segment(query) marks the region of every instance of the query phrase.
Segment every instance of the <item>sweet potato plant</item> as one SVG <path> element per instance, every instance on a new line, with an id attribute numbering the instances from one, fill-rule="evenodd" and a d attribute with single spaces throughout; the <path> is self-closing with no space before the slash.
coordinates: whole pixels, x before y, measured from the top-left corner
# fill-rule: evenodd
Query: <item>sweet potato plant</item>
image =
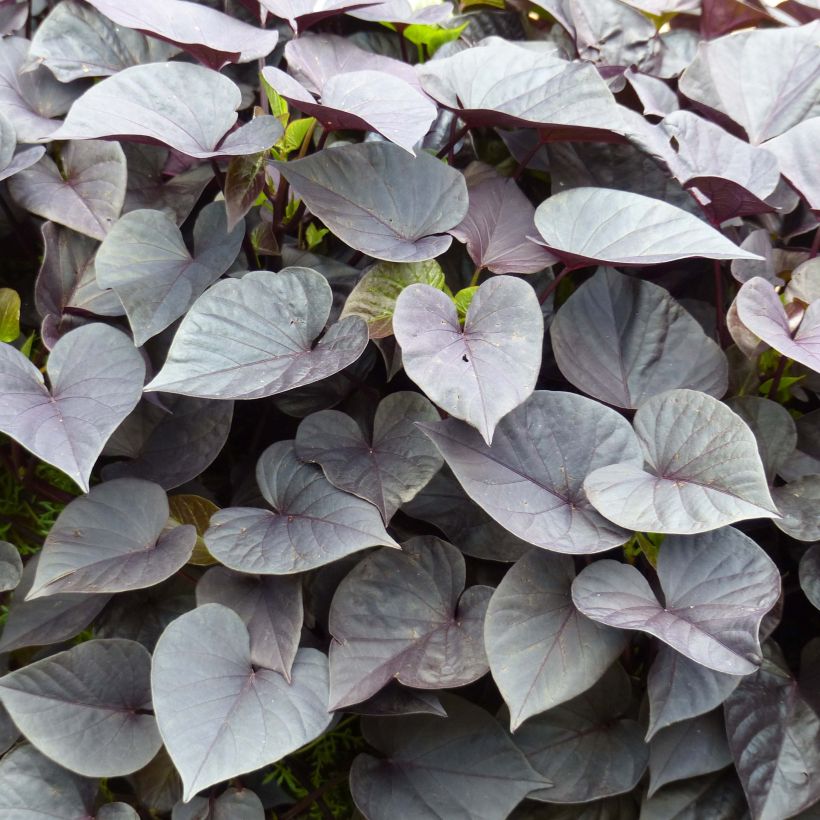
<path id="1" fill-rule="evenodd" d="M 422 0 L 0 0 L 0 797 L 1 820 L 256 820 L 360 817 L 369 820 L 742 820 L 820 817 L 820 7 L 817 0 Z"/>

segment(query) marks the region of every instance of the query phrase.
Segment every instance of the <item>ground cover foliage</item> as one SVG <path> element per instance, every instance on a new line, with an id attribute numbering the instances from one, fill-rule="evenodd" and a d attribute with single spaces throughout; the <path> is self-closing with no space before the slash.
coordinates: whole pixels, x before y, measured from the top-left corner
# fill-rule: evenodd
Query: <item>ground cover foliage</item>
<path id="1" fill-rule="evenodd" d="M 818 817 L 820 788 L 820 28 L 818 0 L 492 0 L 417 4 L 409 0 L 1 0 L 0 5 L 0 461 L 0 817 L 205 820 L 328 818 L 479 820 Z"/>

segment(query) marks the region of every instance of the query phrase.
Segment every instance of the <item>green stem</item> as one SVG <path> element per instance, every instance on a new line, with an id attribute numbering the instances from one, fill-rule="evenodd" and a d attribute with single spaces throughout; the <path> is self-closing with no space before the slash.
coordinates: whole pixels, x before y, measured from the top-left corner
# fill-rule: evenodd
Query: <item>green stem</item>
<path id="1" fill-rule="evenodd" d="M 478 265 L 475 270 L 472 276 L 469 287 L 475 287 L 478 283 L 480 275 L 483 270 L 483 265 Z"/>

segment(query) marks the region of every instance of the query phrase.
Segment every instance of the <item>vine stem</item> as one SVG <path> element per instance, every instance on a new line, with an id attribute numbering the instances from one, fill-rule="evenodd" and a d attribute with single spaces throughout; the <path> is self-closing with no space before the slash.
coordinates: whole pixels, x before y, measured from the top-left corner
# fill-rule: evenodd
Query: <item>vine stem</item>
<path id="1" fill-rule="evenodd" d="M 730 343 L 726 321 L 726 316 L 724 300 L 725 300 L 723 284 L 723 272 L 719 260 L 713 260 L 714 284 L 716 312 L 716 329 L 719 341 L 722 348 L 728 347 Z"/>
<path id="2" fill-rule="evenodd" d="M 773 375 L 772 380 L 767 396 L 767 399 L 774 400 L 777 394 L 781 380 L 788 362 L 788 358 L 781 354 L 775 371 Z"/>
<path id="3" fill-rule="evenodd" d="M 560 273 L 558 273 L 539 298 L 539 304 L 542 305 L 546 302 L 547 298 L 554 292 L 560 283 L 573 269 L 566 265 Z"/>
<path id="4" fill-rule="evenodd" d="M 816 258 L 820 249 L 820 226 L 815 231 L 815 233 L 812 244 L 810 249 L 809 258 L 812 259 Z"/>
<path id="5" fill-rule="evenodd" d="M 513 175 L 513 180 L 518 181 L 526 169 L 529 163 L 544 143 L 540 139 L 537 140 L 535 145 L 519 162 Z"/>
<path id="6" fill-rule="evenodd" d="M 445 146 L 437 152 L 436 157 L 440 159 L 450 155 L 458 143 L 466 134 L 469 130 L 469 125 L 466 124 L 456 131 L 454 127 L 458 119 L 454 117 L 450 138 Z"/>
<path id="7" fill-rule="evenodd" d="M 484 268 L 482 265 L 477 265 L 473 274 L 470 282 L 469 287 L 475 287 L 478 283 L 480 275 Z"/>

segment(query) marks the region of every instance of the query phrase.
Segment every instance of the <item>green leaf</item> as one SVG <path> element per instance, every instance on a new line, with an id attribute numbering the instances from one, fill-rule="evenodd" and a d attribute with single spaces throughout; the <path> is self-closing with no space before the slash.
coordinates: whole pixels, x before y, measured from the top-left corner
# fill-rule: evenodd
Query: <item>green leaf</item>
<path id="1" fill-rule="evenodd" d="M 36 332 L 32 330 L 32 333 L 28 336 L 26 340 L 20 348 L 20 352 L 30 360 L 32 352 L 33 344 L 35 340 L 36 336 Z"/>
<path id="2" fill-rule="evenodd" d="M 440 290 L 445 290 L 445 277 L 440 265 L 434 260 L 409 263 L 380 262 L 370 268 L 358 282 L 348 297 L 341 314 L 342 318 L 351 315 L 361 316 L 367 322 L 371 338 L 377 339 L 392 335 L 392 319 L 397 299 L 402 290 L 412 284 L 420 283 L 429 285 Z"/>
<path id="3" fill-rule="evenodd" d="M 21 301 L 19 295 L 15 290 L 8 288 L 0 288 L 0 341 L 8 343 L 16 340 L 20 334 L 20 317 Z"/>
<path id="4" fill-rule="evenodd" d="M 243 218 L 254 204 L 264 189 L 265 177 L 264 167 L 265 153 L 261 152 L 256 154 L 235 157 L 230 161 L 226 175 L 224 192 L 229 232 Z"/>
<path id="5" fill-rule="evenodd" d="M 284 128 L 287 128 L 290 116 L 287 102 L 268 84 L 264 78 L 260 75 L 261 82 L 267 97 L 271 114 L 278 118 Z"/>
<path id="6" fill-rule="evenodd" d="M 287 126 L 285 133 L 280 143 L 281 149 L 287 154 L 299 149 L 303 143 L 306 136 L 311 129 L 315 127 L 316 120 L 312 117 L 307 117 L 294 120 Z"/>
<path id="7" fill-rule="evenodd" d="M 318 228 L 312 223 L 306 228 L 305 239 L 309 250 L 312 250 L 321 243 L 323 239 L 330 231 L 326 228 Z"/>
<path id="8" fill-rule="evenodd" d="M 209 500 L 199 496 L 190 494 L 181 494 L 168 497 L 170 520 L 175 525 L 193 525 L 197 531 L 197 540 L 189 563 L 204 566 L 209 566 L 219 562 L 209 553 L 202 537 L 208 528 L 210 519 L 213 514 L 219 511 L 219 507 Z"/>
<path id="9" fill-rule="evenodd" d="M 443 28 L 437 25 L 421 24 L 412 24 L 406 27 L 403 32 L 404 37 L 419 48 L 425 47 L 428 56 L 432 56 L 436 50 L 445 44 L 458 39 L 468 24 L 467 23 L 454 28 Z"/>
<path id="10" fill-rule="evenodd" d="M 463 325 L 468 309 L 475 294 L 478 290 L 480 286 L 470 286 L 457 292 L 453 298 L 456 306 L 459 319 Z"/>

